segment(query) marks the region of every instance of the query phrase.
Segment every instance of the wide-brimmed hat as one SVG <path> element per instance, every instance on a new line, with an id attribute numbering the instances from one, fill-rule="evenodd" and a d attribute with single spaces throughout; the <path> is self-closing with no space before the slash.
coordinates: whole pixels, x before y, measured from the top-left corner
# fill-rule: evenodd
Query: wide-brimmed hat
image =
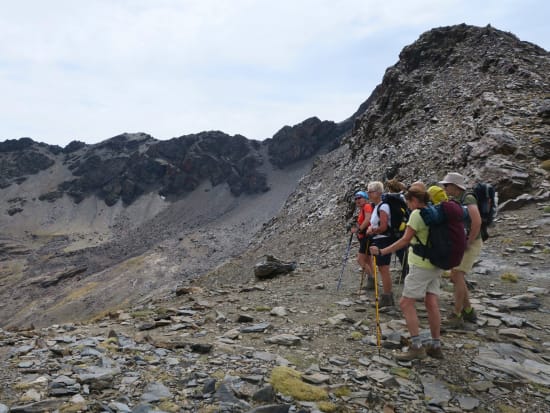
<path id="1" fill-rule="evenodd" d="M 460 188 L 462 190 L 466 190 L 465 181 L 465 177 L 460 174 L 455 172 L 451 172 L 446 175 L 443 180 L 438 183 L 442 185 L 449 184 L 453 184 Z"/>
<path id="2" fill-rule="evenodd" d="M 447 201 L 448 199 L 447 195 L 444 190 L 440 187 L 436 185 L 434 185 L 429 187 L 427 192 L 429 193 L 431 201 L 432 201 L 434 205 L 436 205 L 443 201 Z"/>

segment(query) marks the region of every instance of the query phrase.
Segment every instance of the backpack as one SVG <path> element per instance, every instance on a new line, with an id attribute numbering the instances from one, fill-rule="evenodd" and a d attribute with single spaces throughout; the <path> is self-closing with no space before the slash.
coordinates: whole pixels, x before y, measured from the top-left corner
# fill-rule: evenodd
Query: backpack
<path id="1" fill-rule="evenodd" d="M 391 224 L 388 228 L 385 234 L 393 237 L 397 239 L 401 238 L 405 230 L 408 219 L 410 214 L 405 201 L 400 193 L 384 193 L 382 196 L 382 203 L 388 204 L 390 208 L 390 218 Z M 378 207 L 377 212 L 378 218 L 380 215 L 380 211 Z"/>
<path id="2" fill-rule="evenodd" d="M 497 214 L 498 200 L 498 195 L 492 185 L 488 183 L 477 183 L 473 188 L 473 193 L 477 200 L 477 204 L 481 217 L 482 222 L 481 225 L 481 236 L 483 241 L 485 241 L 490 237 L 487 230 L 488 226 L 492 225 Z"/>
<path id="3" fill-rule="evenodd" d="M 482 240 L 485 241 L 489 238 L 488 227 L 494 223 L 494 220 L 497 214 L 498 202 L 498 195 L 493 186 L 488 183 L 477 183 L 472 189 L 471 191 L 465 192 L 461 200 L 462 202 L 467 194 L 471 194 L 477 199 L 477 205 L 481 218 L 481 225 L 480 232 Z"/>
<path id="4" fill-rule="evenodd" d="M 466 247 L 467 242 L 464 224 L 464 209 L 458 202 L 452 200 L 448 201 L 444 201 L 437 205 L 430 205 L 420 210 L 420 214 L 429 229 L 427 241 L 425 245 L 416 237 L 418 243 L 413 246 L 413 252 L 424 259 L 428 259 L 435 266 L 447 270 L 456 267 L 461 263 Z"/>

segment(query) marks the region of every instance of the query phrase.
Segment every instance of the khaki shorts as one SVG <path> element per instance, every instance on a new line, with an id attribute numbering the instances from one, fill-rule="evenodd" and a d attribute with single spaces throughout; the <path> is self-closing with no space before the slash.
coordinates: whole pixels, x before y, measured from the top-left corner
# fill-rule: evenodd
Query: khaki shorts
<path id="1" fill-rule="evenodd" d="M 428 292 L 439 296 L 440 292 L 440 280 L 443 270 L 435 267 L 430 269 L 421 268 L 410 264 L 409 274 L 405 277 L 404 286 L 402 294 L 405 297 L 415 299 L 423 299 Z"/>
<path id="2" fill-rule="evenodd" d="M 476 260 L 477 260 L 481 252 L 482 242 L 481 238 L 477 238 L 466 250 L 461 262 L 459 266 L 452 269 L 456 271 L 460 271 L 465 273 L 469 273 L 472 269 Z"/>

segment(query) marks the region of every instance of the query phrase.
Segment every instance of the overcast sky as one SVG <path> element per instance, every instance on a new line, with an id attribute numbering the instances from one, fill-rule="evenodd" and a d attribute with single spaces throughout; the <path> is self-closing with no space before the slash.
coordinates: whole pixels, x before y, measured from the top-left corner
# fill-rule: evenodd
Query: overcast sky
<path id="1" fill-rule="evenodd" d="M 160 140 L 207 130 L 217 130 L 259 140 L 271 137 L 283 126 L 296 124 L 311 116 L 326 120 L 340 121 L 350 116 L 380 82 L 386 68 L 396 63 L 400 50 L 431 28 L 462 23 L 484 26 L 488 24 L 550 50 L 550 2 L 543 0 L 458 0 L 454 1 L 434 0 L 141 0 L 0 0 L 0 141 L 28 136 L 37 141 L 64 146 L 73 140 L 95 143 L 125 132 L 146 132 Z"/>

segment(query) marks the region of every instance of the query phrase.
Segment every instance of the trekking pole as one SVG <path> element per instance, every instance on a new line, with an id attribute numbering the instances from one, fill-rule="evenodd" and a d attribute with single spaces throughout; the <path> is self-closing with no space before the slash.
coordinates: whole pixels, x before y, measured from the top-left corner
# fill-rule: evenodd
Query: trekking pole
<path id="1" fill-rule="evenodd" d="M 364 283 L 366 276 L 366 270 L 363 268 L 362 270 L 358 295 L 360 295 L 364 285 Z M 369 249 L 370 243 L 370 238 L 367 238 L 366 251 L 370 250 Z"/>
<path id="2" fill-rule="evenodd" d="M 376 328 L 377 340 L 378 354 L 380 357 L 381 337 L 381 330 L 379 314 L 379 303 L 378 288 L 377 269 L 376 256 L 373 256 L 374 275 L 375 293 L 375 308 Z"/>
<path id="3" fill-rule="evenodd" d="M 408 272 L 408 247 L 406 247 L 406 249 L 403 255 L 402 263 L 401 272 L 398 285 L 400 286 L 401 285 L 401 281 L 404 279 Z"/>
<path id="4" fill-rule="evenodd" d="M 337 286 L 337 291 L 339 291 L 341 284 L 343 275 L 348 258 L 353 238 L 353 233 L 351 233 L 350 237 L 345 254 L 343 261 L 342 267 Z"/>

